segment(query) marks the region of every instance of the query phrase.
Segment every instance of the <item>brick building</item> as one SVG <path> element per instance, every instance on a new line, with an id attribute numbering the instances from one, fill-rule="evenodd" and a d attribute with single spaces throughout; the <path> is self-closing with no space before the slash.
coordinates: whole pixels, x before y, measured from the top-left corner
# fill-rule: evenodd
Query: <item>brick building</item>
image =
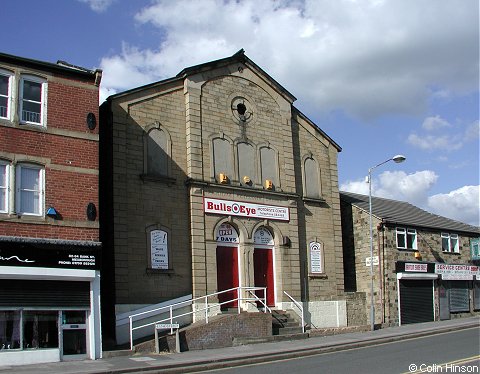
<path id="1" fill-rule="evenodd" d="M 372 197 L 372 219 L 373 235 L 375 324 L 395 325 L 454 318 L 478 313 L 480 309 L 480 273 L 478 265 L 478 239 L 480 235 L 480 228 L 429 213 L 405 202 Z M 341 203 L 345 274 L 345 286 L 346 290 L 366 293 L 367 309 L 371 306 L 370 244 L 369 217 L 369 196 L 340 192 Z"/>
<path id="2" fill-rule="evenodd" d="M 106 210 L 112 215 L 102 217 L 108 225 L 103 225 L 102 240 L 105 250 L 103 279 L 113 285 L 114 291 L 103 295 L 104 313 L 117 316 L 116 326 L 104 326 L 104 332 L 110 336 L 117 330 L 117 342 L 125 342 L 118 335 L 122 326 L 121 318 L 137 310 L 184 296 L 195 298 L 230 288 L 250 286 L 267 287 L 266 301 L 269 306 L 279 309 L 292 308 L 292 301 L 284 292 L 304 304 L 308 324 L 317 327 L 346 326 L 349 311 L 343 285 L 343 268 L 337 168 L 337 154 L 341 149 L 331 138 L 292 105 L 296 98 L 246 56 L 242 50 L 233 56 L 184 69 L 177 76 L 111 96 L 101 107 L 101 176 Z M 232 292 L 217 296 L 223 307 L 239 306 L 226 301 L 241 295 Z M 243 310 L 256 309 L 255 304 L 239 301 Z M 196 302 L 194 307 L 201 307 L 202 302 Z"/>
<path id="3" fill-rule="evenodd" d="M 100 307 L 100 253 L 98 207 L 99 150 L 98 119 L 99 86 L 102 71 L 91 71 L 61 62 L 54 64 L 0 53 L 0 360 L 2 364 L 31 363 L 62 360 L 69 358 L 97 358 L 101 356 Z"/>

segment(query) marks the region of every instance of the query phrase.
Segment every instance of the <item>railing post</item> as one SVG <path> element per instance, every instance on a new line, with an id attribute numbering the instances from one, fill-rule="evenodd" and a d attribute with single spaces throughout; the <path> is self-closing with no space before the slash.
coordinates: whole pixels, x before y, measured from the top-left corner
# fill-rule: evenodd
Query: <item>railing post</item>
<path id="1" fill-rule="evenodd" d="M 169 307 L 170 315 L 170 324 L 173 324 L 173 310 L 172 306 Z M 173 327 L 171 327 L 171 332 L 169 333 L 173 334 Z"/>
<path id="2" fill-rule="evenodd" d="M 241 312 L 241 309 L 240 305 L 242 298 L 240 293 L 241 291 L 240 287 L 237 287 L 237 304 L 238 314 L 242 313 Z"/>
<path id="3" fill-rule="evenodd" d="M 130 350 L 133 350 L 133 323 L 132 318 L 133 317 L 129 316 L 129 324 L 130 346 Z"/>
<path id="4" fill-rule="evenodd" d="M 206 294 L 205 299 L 205 318 L 207 324 L 208 322 L 208 297 Z"/>
<path id="5" fill-rule="evenodd" d="M 267 296 L 266 291 L 267 293 L 267 289 L 265 286 L 264 290 L 264 294 L 265 310 L 265 314 L 267 311 Z"/>

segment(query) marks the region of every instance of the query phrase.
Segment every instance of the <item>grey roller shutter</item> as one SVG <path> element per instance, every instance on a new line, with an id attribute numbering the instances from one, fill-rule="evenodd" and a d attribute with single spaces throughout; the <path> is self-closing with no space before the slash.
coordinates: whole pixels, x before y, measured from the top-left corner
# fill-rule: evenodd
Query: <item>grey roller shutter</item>
<path id="1" fill-rule="evenodd" d="M 450 312 L 469 312 L 469 292 L 468 285 L 466 281 L 450 281 Z"/>
<path id="2" fill-rule="evenodd" d="M 90 307 L 90 282 L 47 281 L 31 280 L 12 280 L 0 279 L 0 307 L 44 307 L 67 308 L 71 307 L 86 308 Z"/>
<path id="3" fill-rule="evenodd" d="M 433 285 L 431 280 L 400 280 L 400 304 L 401 324 L 407 324 L 425 322 L 429 322 L 434 320 L 433 295 Z"/>

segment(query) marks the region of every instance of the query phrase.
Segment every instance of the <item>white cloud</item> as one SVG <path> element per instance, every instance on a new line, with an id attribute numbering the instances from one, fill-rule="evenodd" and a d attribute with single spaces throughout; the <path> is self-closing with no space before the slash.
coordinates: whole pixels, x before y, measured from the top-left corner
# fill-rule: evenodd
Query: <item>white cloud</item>
<path id="1" fill-rule="evenodd" d="M 107 10 L 110 5 L 117 0 L 77 0 L 81 2 L 89 5 L 89 6 L 94 12 L 101 13 Z"/>
<path id="2" fill-rule="evenodd" d="M 480 121 L 478 120 L 469 125 L 466 129 L 465 132 L 464 138 L 465 142 L 478 140 L 480 136 Z"/>
<path id="3" fill-rule="evenodd" d="M 477 120 L 467 125 L 460 123 L 454 126 L 444 119 L 437 115 L 434 117 L 427 117 L 423 122 L 422 127 L 427 134 L 423 134 L 411 133 L 407 139 L 407 143 L 417 148 L 428 151 L 441 150 L 449 152 L 461 149 L 466 143 L 477 140 L 479 138 L 480 126 L 479 121 Z M 437 132 L 437 135 L 428 134 L 432 132 Z M 444 130 L 442 133 L 438 133 L 438 132 Z"/>
<path id="4" fill-rule="evenodd" d="M 436 214 L 474 225 L 479 226 L 480 222 L 479 212 L 480 206 L 480 192 L 478 184 L 477 186 L 465 186 L 445 194 L 437 194 L 428 198 L 428 204 L 429 210 Z"/>
<path id="5" fill-rule="evenodd" d="M 421 112 L 428 104 L 429 96 L 445 92 L 452 96 L 476 90 L 478 79 L 478 53 L 475 47 L 478 43 L 478 4 L 474 0 L 459 7 L 457 1 L 447 0 L 432 2 L 427 0 L 382 1 L 318 0 L 293 1 L 221 0 L 179 1 L 158 0 L 139 11 L 135 19 L 139 24 L 157 28 L 162 32 L 161 42 L 150 50 L 124 49 L 119 56 L 110 56 L 102 60 L 102 67 L 106 73 L 112 66 L 117 69 L 104 84 L 121 90 L 144 83 L 144 78 L 161 79 L 174 75 L 184 67 L 232 55 L 241 48 L 245 48 L 247 55 L 299 98 L 303 105 L 325 112 L 341 109 L 354 116 L 369 119 L 389 113 L 415 114 Z M 122 74 L 126 71 L 135 73 L 126 83 Z M 138 83 L 134 78 L 139 75 Z"/>
<path id="6" fill-rule="evenodd" d="M 402 171 L 393 171 L 395 172 L 386 171 L 382 173 L 377 177 L 372 177 L 372 195 L 374 196 L 387 198 L 397 200 L 407 201 L 418 206 L 425 206 L 428 199 L 428 193 L 438 180 L 438 176 L 432 171 L 427 170 L 416 172 L 412 174 L 407 174 Z M 340 186 L 340 190 L 369 195 L 368 183 L 358 180 L 345 182 Z"/>
<path id="7" fill-rule="evenodd" d="M 422 125 L 422 128 L 427 131 L 433 131 L 438 130 L 444 128 L 448 128 L 452 126 L 449 122 L 437 115 L 438 116 L 431 117 L 427 117 L 424 121 Z"/>
<path id="8" fill-rule="evenodd" d="M 402 171 L 397 171 L 393 172 L 387 171 L 380 174 L 378 179 L 372 178 L 372 195 L 374 196 L 409 202 L 416 206 L 436 214 L 470 224 L 478 226 L 480 225 L 479 211 L 480 207 L 480 195 L 479 186 L 465 186 L 453 191 L 429 196 L 429 192 L 438 181 L 438 177 L 435 172 L 428 170 L 407 174 Z M 356 181 L 348 181 L 340 186 L 339 190 L 368 195 L 368 183 L 358 180 Z"/>
<path id="9" fill-rule="evenodd" d="M 408 136 L 407 141 L 409 144 L 421 149 L 430 151 L 433 150 L 439 150 L 450 151 L 457 150 L 462 148 L 463 144 L 459 138 L 459 136 L 439 135 L 441 136 L 427 135 L 418 135 L 415 133 L 413 133 Z"/>

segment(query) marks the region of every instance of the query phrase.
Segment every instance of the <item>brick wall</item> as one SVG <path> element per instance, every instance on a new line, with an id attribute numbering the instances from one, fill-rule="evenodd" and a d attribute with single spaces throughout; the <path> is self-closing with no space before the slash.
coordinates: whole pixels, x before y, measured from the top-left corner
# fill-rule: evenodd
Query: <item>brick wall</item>
<path id="1" fill-rule="evenodd" d="M 51 70 L 42 66 L 36 70 L 30 66 L 19 66 L 5 65 L 1 67 L 12 72 L 17 83 L 22 73 L 35 74 L 46 78 L 47 84 L 46 96 L 47 110 L 46 126 L 24 125 L 19 123 L 18 115 L 13 112 L 11 120 L 1 119 L 0 124 L 0 157 L 15 167 L 17 163 L 28 162 L 43 165 L 45 169 L 45 202 L 44 213 L 52 205 L 61 216 L 56 220 L 48 217 L 16 216 L 14 202 L 9 214 L 0 214 L 0 235 L 73 240 L 99 240 L 98 213 L 96 221 L 87 220 L 86 208 L 89 203 L 94 203 L 99 213 L 98 189 L 99 185 L 98 174 L 99 164 L 98 121 L 98 108 L 99 88 L 94 83 L 95 78 L 93 74 L 89 77 L 57 72 L 54 66 Z M 96 116 L 97 126 L 94 130 L 88 129 L 86 119 L 89 112 Z M 14 102 L 13 109 L 18 108 L 18 104 Z"/>
<path id="2" fill-rule="evenodd" d="M 191 326 L 180 332 L 181 351 L 229 347 L 233 346 L 233 342 L 234 338 L 255 337 L 265 337 L 272 336 L 272 316 L 268 313 L 242 313 L 238 315 L 224 315 L 214 318 L 207 324 L 200 322 Z M 160 351 L 175 351 L 175 335 L 160 339 Z"/>

